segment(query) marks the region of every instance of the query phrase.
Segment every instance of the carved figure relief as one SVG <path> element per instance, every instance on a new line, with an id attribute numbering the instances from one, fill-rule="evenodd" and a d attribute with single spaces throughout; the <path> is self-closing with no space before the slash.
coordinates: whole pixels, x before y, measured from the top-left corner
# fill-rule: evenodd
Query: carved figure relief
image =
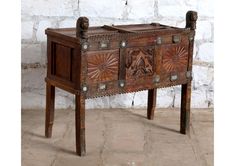
<path id="1" fill-rule="evenodd" d="M 101 81 L 116 80 L 118 79 L 118 63 L 119 59 L 118 56 L 119 56 L 117 51 L 112 52 L 108 51 L 110 52 L 98 52 L 92 53 L 87 55 L 87 70 L 88 80 L 95 82 Z"/>
<path id="2" fill-rule="evenodd" d="M 79 17 L 78 21 L 77 19 L 76 28 L 76 37 L 80 37 L 79 36 L 84 39 L 87 38 L 87 33 L 89 25 L 89 19 L 86 17 Z"/>
<path id="3" fill-rule="evenodd" d="M 130 49 L 127 51 L 126 66 L 126 77 L 128 78 L 133 77 L 137 77 L 141 76 L 150 75 L 153 73 L 153 58 L 154 52 L 153 48 L 138 48 L 134 49 Z"/>
<path id="4" fill-rule="evenodd" d="M 162 57 L 163 67 L 166 72 L 181 71 L 185 69 L 186 71 L 188 60 L 188 56 L 187 58 L 188 52 L 185 48 L 185 47 L 180 46 L 172 47 L 171 45 L 171 47 L 164 49 L 162 50 L 164 50 L 162 54 L 163 58 Z"/>

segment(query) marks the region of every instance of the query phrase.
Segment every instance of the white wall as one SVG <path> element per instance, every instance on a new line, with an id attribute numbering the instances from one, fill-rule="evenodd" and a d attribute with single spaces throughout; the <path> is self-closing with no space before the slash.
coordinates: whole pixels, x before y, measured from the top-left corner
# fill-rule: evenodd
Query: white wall
<path id="1" fill-rule="evenodd" d="M 50 27 L 58 28 L 65 27 L 75 27 L 76 19 L 80 16 L 87 16 L 90 21 L 90 25 L 117 24 L 149 23 L 154 22 L 175 26 L 185 27 L 185 15 L 188 10 L 193 10 L 197 11 L 199 17 L 197 23 L 196 38 L 194 52 L 194 65 L 193 67 L 194 75 L 192 97 L 192 107 L 197 108 L 202 108 L 213 107 L 214 81 L 213 73 L 214 69 L 213 50 L 214 37 L 213 32 L 214 27 L 213 4 L 213 0 L 36 0 L 22 0 L 22 18 L 22 25 L 22 108 L 45 108 L 45 84 L 44 79 L 46 75 L 46 37 L 44 33 L 45 28 Z M 146 107 L 147 99 L 147 91 L 132 93 L 128 94 L 87 100 L 87 108 L 133 107 L 135 108 Z M 158 90 L 157 107 L 179 107 L 180 99 L 180 86 L 176 87 Z M 74 107 L 74 96 L 61 90 L 57 90 L 56 104 L 56 108 L 61 108 Z"/>

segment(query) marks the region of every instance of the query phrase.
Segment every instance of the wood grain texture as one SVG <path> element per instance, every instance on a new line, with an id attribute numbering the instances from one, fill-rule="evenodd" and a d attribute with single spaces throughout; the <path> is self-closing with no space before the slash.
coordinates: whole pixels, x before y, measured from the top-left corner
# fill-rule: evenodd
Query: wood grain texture
<path id="1" fill-rule="evenodd" d="M 46 85 L 46 105 L 45 118 L 46 116 L 45 121 L 45 135 L 48 139 L 49 138 L 52 136 L 52 130 L 54 119 L 54 113 L 55 97 L 55 87 L 48 83 Z"/>
<path id="2" fill-rule="evenodd" d="M 72 80 L 71 73 L 72 75 L 71 67 L 72 49 L 68 47 L 58 44 L 55 46 L 54 57 L 55 71 L 55 75 L 68 81 L 72 81 Z"/>
<path id="3" fill-rule="evenodd" d="M 86 154 L 85 137 L 85 100 L 84 96 L 80 95 L 75 95 L 75 120 L 76 138 L 76 153 L 80 156 L 84 156 Z"/>
<path id="4" fill-rule="evenodd" d="M 87 54 L 86 59 L 87 57 L 87 81 L 90 82 L 101 82 L 113 80 L 118 80 L 118 72 L 119 58 L 119 54 L 118 50 L 113 50 L 115 51 L 100 51 L 94 52 Z"/>
<path id="5" fill-rule="evenodd" d="M 151 75 L 153 74 L 154 60 L 154 49 L 150 47 L 151 48 L 146 47 L 148 48 L 129 48 L 127 49 L 126 62 L 126 79 Z"/>
<path id="6" fill-rule="evenodd" d="M 163 57 L 162 61 L 163 65 L 163 70 L 164 68 L 165 72 L 171 72 L 178 71 L 176 72 L 185 71 L 187 69 L 188 61 L 188 50 L 183 46 L 174 46 L 176 47 L 171 46 L 163 50 Z"/>
<path id="7" fill-rule="evenodd" d="M 55 86 L 63 89 L 75 95 L 75 117 L 76 139 L 76 151 L 78 155 L 83 156 L 86 154 L 85 136 L 85 99 L 112 95 L 139 91 L 148 90 L 147 119 L 153 119 L 156 104 L 157 88 L 161 88 L 178 85 L 182 85 L 180 128 L 180 132 L 184 134 L 189 133 L 190 117 L 191 83 L 192 77 L 187 76 L 187 72 L 192 72 L 193 50 L 197 13 L 193 11 L 189 11 L 186 15 L 186 28 L 180 28 L 158 24 L 159 23 L 130 25 L 89 27 L 89 20 L 85 17 L 78 18 L 76 28 L 46 29 L 47 38 L 47 52 L 48 64 L 46 81 L 47 85 L 46 100 L 46 112 L 45 135 L 51 138 L 54 115 L 54 108 Z M 125 41 L 126 45 L 120 45 Z M 160 43 L 158 39 L 162 39 Z"/>
<path id="8" fill-rule="evenodd" d="M 147 117 L 150 121 L 151 120 L 154 118 L 154 113 L 156 105 L 156 99 L 157 93 L 157 89 L 151 89 L 149 90 L 148 91 L 148 96 L 147 111 Z"/>
<path id="9" fill-rule="evenodd" d="M 191 93 L 191 83 L 187 83 L 189 84 L 184 84 L 182 85 L 181 96 L 181 107 L 180 124 L 180 133 L 185 134 L 189 133 L 190 129 L 190 109 Z"/>

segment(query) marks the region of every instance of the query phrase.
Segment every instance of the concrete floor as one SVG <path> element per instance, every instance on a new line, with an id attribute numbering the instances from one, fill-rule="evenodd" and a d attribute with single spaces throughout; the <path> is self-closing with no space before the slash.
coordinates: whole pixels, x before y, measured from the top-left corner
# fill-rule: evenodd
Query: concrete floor
<path id="1" fill-rule="evenodd" d="M 117 109 L 99 110 L 86 110 L 86 145 L 87 153 L 85 157 L 80 157 L 75 154 L 75 139 L 74 116 L 74 110 L 56 110 L 55 115 L 55 122 L 53 128 L 53 135 L 51 139 L 44 138 L 44 110 L 22 110 L 22 166 L 213 166 L 213 111 L 210 109 L 203 109 L 192 110 L 192 123 L 190 136 L 179 134 L 179 112 L 175 109 L 158 109 L 155 113 L 155 118 L 151 121 L 146 119 L 146 110 Z"/>

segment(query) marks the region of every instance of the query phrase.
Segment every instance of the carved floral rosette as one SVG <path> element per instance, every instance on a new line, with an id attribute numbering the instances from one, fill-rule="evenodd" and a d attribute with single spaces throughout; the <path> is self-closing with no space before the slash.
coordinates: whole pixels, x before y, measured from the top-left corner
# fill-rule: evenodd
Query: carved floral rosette
<path id="1" fill-rule="evenodd" d="M 163 67 L 165 72 L 169 72 L 182 71 L 186 68 L 187 68 L 188 58 L 188 52 L 185 47 L 181 46 L 175 46 L 177 47 L 172 47 L 166 48 L 163 52 L 163 56 L 162 61 Z"/>
<path id="2" fill-rule="evenodd" d="M 87 77 L 89 81 L 96 82 L 101 82 L 113 80 L 117 80 L 118 78 L 118 62 L 119 60 L 117 51 L 113 51 L 115 52 L 110 52 L 92 53 L 87 56 Z"/>

